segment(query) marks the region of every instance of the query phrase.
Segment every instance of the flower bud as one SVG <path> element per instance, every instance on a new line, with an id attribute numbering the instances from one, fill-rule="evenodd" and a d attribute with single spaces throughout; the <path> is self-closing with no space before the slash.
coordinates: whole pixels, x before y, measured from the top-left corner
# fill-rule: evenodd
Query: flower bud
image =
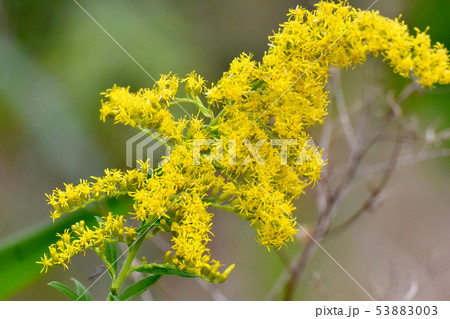
<path id="1" fill-rule="evenodd" d="M 166 263 L 170 263 L 170 258 L 171 260 L 170 254 L 171 256 L 172 251 L 167 251 L 164 256 L 163 262 Z"/>
<path id="2" fill-rule="evenodd" d="M 126 233 L 126 241 L 130 243 L 135 241 L 137 236 L 137 233 L 134 228 L 130 227 L 131 228 L 126 228 L 127 232 Z"/>
<path id="3" fill-rule="evenodd" d="M 204 263 L 208 263 L 210 259 L 210 255 L 204 255 L 201 259 L 202 262 Z"/>
<path id="4" fill-rule="evenodd" d="M 219 262 L 215 262 L 215 263 L 212 267 L 209 275 L 209 279 L 214 280 L 218 275 L 217 270 L 219 269 L 220 265 L 220 263 Z"/>
<path id="5" fill-rule="evenodd" d="M 222 283 L 226 280 L 228 276 L 235 267 L 235 264 L 232 264 L 217 278 L 216 282 L 218 283 Z"/>

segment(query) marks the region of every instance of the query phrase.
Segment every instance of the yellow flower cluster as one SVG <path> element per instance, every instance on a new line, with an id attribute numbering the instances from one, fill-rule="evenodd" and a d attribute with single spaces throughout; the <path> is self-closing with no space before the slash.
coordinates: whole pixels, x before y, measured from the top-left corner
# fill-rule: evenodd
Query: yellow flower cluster
<path id="1" fill-rule="evenodd" d="M 65 190 L 56 188 L 51 195 L 46 194 L 48 204 L 52 206 L 54 211 L 50 213 L 53 220 L 61 217 L 64 213 L 68 213 L 80 208 L 84 207 L 91 202 L 100 200 L 106 198 L 116 197 L 138 189 L 143 186 L 147 178 L 147 173 L 142 173 L 147 171 L 148 163 L 141 162 L 142 170 L 129 170 L 125 173 L 115 169 L 106 169 L 104 177 L 91 177 L 96 181 L 90 182 L 81 179 L 79 185 L 65 184 Z"/>
<path id="2" fill-rule="evenodd" d="M 116 86 L 102 94 L 108 99 L 107 103 L 102 101 L 102 105 L 100 118 L 104 122 L 108 116 L 114 117 L 115 123 L 122 123 L 133 127 L 148 128 L 156 128 L 163 136 L 167 136 L 179 141 L 186 124 L 184 120 L 175 121 L 173 116 L 168 109 L 170 102 L 175 96 L 177 92 L 180 79 L 176 76 L 170 76 L 170 74 L 161 76 L 161 79 L 154 85 L 153 89 L 141 89 L 136 93 L 131 93 L 129 87 L 125 88 Z"/>
<path id="3" fill-rule="evenodd" d="M 241 188 L 234 193 L 238 195 L 237 205 L 244 219 L 251 220 L 252 225 L 256 223 L 258 235 L 258 240 L 270 250 L 270 246 L 278 248 L 291 239 L 296 232 L 296 224 L 295 220 L 292 216 L 292 212 L 294 208 L 283 192 L 274 190 L 270 193 L 265 189 L 270 189 L 269 185 L 262 186 L 258 185 L 251 185 Z"/>
<path id="4" fill-rule="evenodd" d="M 131 243 L 136 239 L 137 233 L 134 228 L 124 226 L 125 221 L 123 216 L 115 216 L 110 212 L 108 216 L 103 218 L 104 222 L 100 223 L 99 227 L 89 228 L 83 220 L 72 225 L 70 232 L 67 228 L 63 234 L 58 234 L 59 240 L 54 244 L 49 247 L 49 258 L 46 253 L 38 263 L 43 265 L 41 272 L 47 271 L 49 267 L 56 265 L 61 265 L 66 268 L 72 257 L 84 251 L 89 248 L 99 250 L 104 249 L 104 243 L 107 241 L 119 241 Z"/>
<path id="5" fill-rule="evenodd" d="M 210 241 L 209 235 L 211 226 L 212 214 L 206 211 L 207 204 L 201 200 L 204 195 L 191 193 L 185 195 L 177 210 L 179 217 L 174 219 L 179 221 L 172 221 L 171 228 L 174 243 L 173 247 L 176 251 L 175 255 L 172 259 L 173 263 L 182 269 L 192 268 L 192 271 L 200 275 L 205 259 L 209 259 L 209 255 L 203 255 L 209 252 L 205 245 Z"/>
<path id="6" fill-rule="evenodd" d="M 310 137 L 305 131 L 308 127 L 322 123 L 327 113 L 328 98 L 326 90 L 329 65 L 348 68 L 365 61 L 367 54 L 382 55 L 398 74 L 406 77 L 414 74 L 424 86 L 450 83 L 450 72 L 448 52 L 441 44 L 431 45 L 429 37 L 424 33 L 410 35 L 404 22 L 381 17 L 377 11 L 363 11 L 350 7 L 344 2 L 336 3 L 321 1 L 313 12 L 300 8 L 289 11 L 289 20 L 270 38 L 269 48 L 260 62 L 253 61 L 252 55 L 243 54 L 232 61 L 229 69 L 216 84 L 206 90 L 204 79 L 193 72 L 183 79 L 171 74 L 162 76 L 152 89 L 141 89 L 135 94 L 128 88 L 114 86 L 104 94 L 106 101 L 102 101 L 101 120 L 112 117 L 115 122 L 142 129 L 149 128 L 175 140 L 170 157 L 160 168 L 147 174 L 148 168 L 144 162 L 145 171 L 130 170 L 125 173 L 117 170 L 106 170 L 104 177 L 94 178 L 94 182 L 81 181 L 79 185 L 67 184 L 64 191 L 57 189 L 47 199 L 55 210 L 51 217 L 57 218 L 94 200 L 127 194 L 134 199 L 134 212 L 129 213 L 152 230 L 152 235 L 162 232 L 171 232 L 174 253 L 168 252 L 165 259 L 180 269 L 194 274 L 211 276 L 220 281 L 224 281 L 235 265 L 219 274 L 220 261 L 211 260 L 207 245 L 210 240 L 212 217 L 209 207 L 215 207 L 235 213 L 255 226 L 258 241 L 265 246 L 278 249 L 292 239 L 297 230 L 292 201 L 303 193 L 306 187 L 316 182 L 325 163 L 321 159 L 321 149 L 308 144 Z M 44 257 L 41 262 L 46 270 L 52 264 L 64 264 L 77 252 L 102 242 L 108 219 L 89 239 L 81 232 L 76 233 L 78 239 L 70 240 L 67 234 L 54 246 L 50 247 L 50 258 Z M 168 108 L 172 105 L 186 102 L 194 104 L 200 112 L 188 119 L 175 120 Z M 193 160 L 196 140 L 212 141 L 201 145 L 199 162 Z M 184 82 L 186 98 L 177 98 L 179 87 Z M 209 159 L 218 149 L 218 140 L 224 152 Z M 205 91 L 207 102 L 206 107 L 199 97 Z M 214 118 L 213 107 L 218 107 L 222 110 Z M 207 125 L 200 115 L 211 118 Z M 76 242 L 78 250 L 69 250 Z M 127 233 L 134 234 L 132 230 L 123 230 Z M 119 231 L 120 227 L 109 232 Z"/>
<path id="7" fill-rule="evenodd" d="M 201 94 L 205 87 L 205 80 L 194 71 L 189 74 L 187 78 L 183 79 L 182 83 L 183 82 L 186 82 L 185 87 L 185 91 L 188 96 L 192 93 L 195 97 Z"/>

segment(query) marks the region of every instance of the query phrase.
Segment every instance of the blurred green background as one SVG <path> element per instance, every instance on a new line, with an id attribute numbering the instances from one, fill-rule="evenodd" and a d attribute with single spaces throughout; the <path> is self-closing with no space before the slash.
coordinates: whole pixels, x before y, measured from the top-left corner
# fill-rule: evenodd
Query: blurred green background
<path id="1" fill-rule="evenodd" d="M 31 228 L 51 223 L 44 195 L 65 182 L 76 182 L 81 178 L 102 175 L 104 168 L 125 168 L 125 141 L 136 133 L 128 127 L 99 122 L 100 93 L 116 84 L 133 88 L 151 87 L 153 82 L 89 16 L 73 1 L 0 0 L 0 248 L 11 242 L 13 237 L 32 233 Z M 150 1 L 80 0 L 79 2 L 118 43 L 155 78 L 170 71 L 183 75 L 195 70 L 210 82 L 216 82 L 227 68 L 231 60 L 242 52 L 252 52 L 259 60 L 267 48 L 267 37 L 285 20 L 288 9 L 300 5 L 311 8 L 316 1 L 259 0 L 209 1 L 154 0 Z M 401 192 L 379 213 L 378 227 L 369 218 L 325 246 L 356 277 L 376 290 L 391 273 L 409 273 L 405 266 L 431 257 L 426 255 L 437 242 L 443 244 L 449 237 L 436 236 L 449 227 L 448 168 L 444 161 L 432 161 L 410 170 L 397 178 L 394 183 Z M 213 256 L 226 265 L 236 262 L 236 268 L 225 284 L 210 289 L 184 278 L 164 278 L 153 293 L 156 299 L 208 300 L 214 296 L 235 300 L 262 300 L 284 267 L 276 254 L 255 243 L 255 231 L 235 216 L 217 212 L 213 229 L 216 236 L 211 245 Z M 423 1 L 417 0 L 379 1 L 372 8 L 391 18 L 401 15 L 408 25 L 424 29 L 429 25 L 431 38 L 450 47 L 449 20 L 450 2 L 446 0 Z M 366 299 L 364 295 L 332 261 L 319 251 L 314 257 L 302 279 L 298 299 Z M 69 270 L 55 269 L 45 276 L 37 277 L 28 285 L 25 280 L 13 293 L 2 297 L 14 300 L 65 300 L 63 296 L 45 284 L 55 279 L 70 285 L 69 277 L 74 277 L 89 286 L 88 278 L 101 263 L 94 255 L 88 254 L 74 258 Z M 416 113 L 425 124 L 438 119 L 440 127 L 450 127 L 449 88 L 438 88 L 434 93 L 412 97 L 405 107 L 406 112 Z M 423 299 L 450 299 L 450 285 L 439 284 L 428 263 L 410 271 L 416 278 L 427 278 L 419 296 Z M 105 275 L 91 289 L 94 298 L 105 299 L 108 280 Z M 148 256 L 159 258 L 166 242 L 161 241 L 158 245 L 147 245 Z M 300 199 L 299 220 L 313 208 L 310 198 Z M 387 84 L 399 87 L 406 82 L 394 75 L 385 75 Z M 446 250 L 438 250 L 439 259 L 431 265 L 443 263 L 450 257 Z M 373 1 L 349 1 L 352 5 L 366 9 Z M 450 273 L 439 268 L 438 274 L 443 282 L 450 282 Z M 399 283 L 395 289 L 409 289 L 398 275 Z M 0 270 L 5 272 L 9 262 L 0 259 Z M 397 298 L 390 292 L 379 292 L 387 298 Z M 39 266 L 30 263 L 30 271 L 34 273 Z M 290 245 L 288 254 L 300 246 Z M 412 207 L 401 207 L 406 200 Z M 426 230 L 434 234 L 431 240 Z M 414 197 L 421 205 L 411 202 Z M 390 74 L 387 68 L 379 71 Z"/>

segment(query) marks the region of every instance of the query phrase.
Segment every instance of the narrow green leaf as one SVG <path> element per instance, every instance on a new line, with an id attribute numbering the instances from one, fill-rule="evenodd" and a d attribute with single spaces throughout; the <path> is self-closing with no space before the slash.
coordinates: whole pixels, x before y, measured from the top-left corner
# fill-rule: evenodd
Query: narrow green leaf
<path id="1" fill-rule="evenodd" d="M 99 227 L 100 225 L 100 224 L 104 223 L 104 220 L 99 216 L 95 216 L 95 218 L 96 222 L 97 221 Z"/>
<path id="2" fill-rule="evenodd" d="M 61 283 L 56 281 L 51 281 L 53 282 L 49 282 L 48 285 L 63 293 L 68 297 L 73 300 L 77 300 L 78 299 L 78 295 L 75 292 L 65 285 Z"/>
<path id="3" fill-rule="evenodd" d="M 84 285 L 74 278 L 71 278 L 71 279 L 76 285 L 76 292 L 78 296 L 78 299 L 76 300 L 83 301 L 91 301 L 93 300 L 91 295 L 87 289 Z"/>
<path id="4" fill-rule="evenodd" d="M 106 259 L 110 264 L 115 273 L 117 273 L 117 254 L 116 247 L 115 243 L 113 243 L 105 242 L 105 255 Z"/>
<path id="5" fill-rule="evenodd" d="M 62 233 L 73 224 L 80 220 L 84 220 L 88 226 L 96 225 L 93 216 L 97 213 L 85 209 L 81 209 L 73 213 L 67 215 L 53 223 L 49 222 L 29 228 L 0 240 L 0 280 L 0 300 L 4 300 L 9 298 L 44 274 L 40 272 L 43 266 L 36 263 L 42 257 L 44 253 L 48 253 L 48 246 L 54 243 L 59 239 L 55 234 Z"/>
<path id="6" fill-rule="evenodd" d="M 164 265 L 156 264 L 146 264 L 141 266 L 140 266 L 133 269 L 133 270 L 138 272 L 156 275 L 169 275 L 181 277 L 190 277 L 188 278 L 198 277 L 197 275 L 186 272 L 175 268 L 175 266 L 170 264 L 162 264 Z"/>
<path id="7" fill-rule="evenodd" d="M 128 287 L 119 297 L 120 300 L 126 300 L 132 297 L 140 294 L 150 287 L 152 285 L 156 283 L 161 276 L 159 275 L 152 275 L 154 276 L 149 276 L 143 279 Z"/>

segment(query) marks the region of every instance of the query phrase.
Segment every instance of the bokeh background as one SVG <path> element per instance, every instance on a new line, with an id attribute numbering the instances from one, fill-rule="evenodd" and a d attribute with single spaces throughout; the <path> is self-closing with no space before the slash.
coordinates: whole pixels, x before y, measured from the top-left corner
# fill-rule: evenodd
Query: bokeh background
<path id="1" fill-rule="evenodd" d="M 0 0 L 0 248 L 51 222 L 44 194 L 63 184 L 102 174 L 104 168 L 125 168 L 125 142 L 136 133 L 131 128 L 99 122 L 100 93 L 114 85 L 131 86 L 132 90 L 153 86 L 153 82 L 137 64 L 73 1 Z M 403 299 L 409 293 L 413 299 L 450 300 L 449 248 L 450 231 L 449 163 L 445 158 L 426 162 L 397 171 L 389 185 L 393 193 L 375 213 L 365 215 L 342 235 L 324 243 L 324 247 L 365 287 L 379 299 Z M 231 60 L 242 52 L 251 52 L 259 60 L 267 48 L 267 37 L 285 20 L 288 9 L 300 5 L 311 8 L 316 1 L 258 0 L 231 1 L 133 0 L 80 0 L 79 2 L 142 67 L 155 78 L 170 71 L 183 75 L 195 70 L 210 82 L 216 82 L 227 68 Z M 269 252 L 255 241 L 255 231 L 244 221 L 228 213 L 216 212 L 214 230 L 215 237 L 211 245 L 212 255 L 226 265 L 236 263 L 236 268 L 225 284 L 211 287 L 189 279 L 165 277 L 152 291 L 154 299 L 197 300 L 225 299 L 236 300 L 263 300 L 283 269 L 283 264 L 275 252 Z M 313 257 L 301 279 L 296 298 L 306 300 L 330 300 L 368 299 L 365 295 L 332 260 L 319 250 Z M 429 25 L 431 38 L 450 47 L 449 20 L 450 2 L 446 0 L 423 1 L 417 0 L 378 1 L 373 8 L 392 19 L 400 14 L 408 25 L 423 30 Z M 88 279 L 102 263 L 89 251 L 85 256 L 74 257 L 69 271 L 58 268 L 25 284 L 3 298 L 15 300 L 66 300 L 63 296 L 46 283 L 55 279 L 71 286 L 70 278 L 74 277 L 87 285 L 91 283 Z M 412 97 L 404 106 L 404 112 L 417 115 L 423 128 L 434 122 L 438 128 L 450 127 L 450 90 L 441 86 L 436 91 Z M 315 224 L 315 207 L 309 195 L 298 201 L 297 219 L 306 226 Z M 399 87 L 406 82 L 376 61 L 376 70 L 388 86 Z M 165 238 L 145 247 L 148 258 L 160 259 L 169 239 Z M 363 93 L 352 78 L 365 71 L 364 66 L 350 72 L 344 77 L 355 100 Z M 106 299 L 108 279 L 106 275 L 90 289 L 96 299 Z M 291 255 L 303 247 L 301 241 L 284 248 L 285 255 Z M 349 1 L 351 5 L 366 9 L 373 1 Z M 0 271 L 5 272 L 9 260 L 1 259 Z M 340 209 L 344 213 L 352 201 L 350 197 Z M 29 269 L 35 269 L 38 265 L 30 264 Z"/>

